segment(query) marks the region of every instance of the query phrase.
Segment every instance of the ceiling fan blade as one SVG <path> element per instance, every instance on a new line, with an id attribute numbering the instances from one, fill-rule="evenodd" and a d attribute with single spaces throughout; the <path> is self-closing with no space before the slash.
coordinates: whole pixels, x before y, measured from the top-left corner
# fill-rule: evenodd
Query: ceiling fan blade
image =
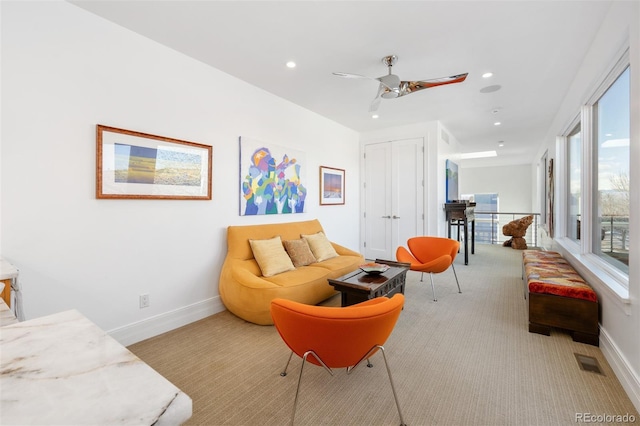
<path id="1" fill-rule="evenodd" d="M 464 81 L 468 75 L 468 73 L 461 74 L 445 77 L 433 79 L 417 81 L 405 81 L 401 82 L 400 95 L 404 95 L 415 92 L 421 90 L 449 84 L 460 83 Z"/>
<path id="2" fill-rule="evenodd" d="M 380 97 L 376 97 L 372 102 L 369 109 L 369 112 L 373 112 L 377 111 L 381 101 L 381 99 Z"/>
<path id="3" fill-rule="evenodd" d="M 383 81 L 382 80 L 385 76 L 377 78 L 374 78 L 361 75 L 357 74 L 347 73 L 337 72 L 333 72 L 332 74 L 340 77 L 352 79 L 364 79 L 376 81 L 389 88 L 389 89 L 393 89 Z"/>
<path id="4" fill-rule="evenodd" d="M 333 72 L 334 75 L 346 78 L 353 78 L 366 79 L 370 79 L 372 78 L 361 75 L 348 73 L 338 72 Z"/>
<path id="5" fill-rule="evenodd" d="M 383 61 L 388 67 L 388 74 L 377 78 L 373 78 L 357 74 L 338 72 L 333 72 L 333 74 L 344 78 L 357 79 L 365 79 L 379 81 L 378 93 L 371 103 L 369 111 L 373 112 L 377 110 L 382 99 L 391 99 L 406 95 L 420 90 L 450 84 L 459 83 L 464 82 L 469 73 L 460 74 L 433 79 L 416 81 L 401 81 L 398 76 L 392 73 L 392 67 L 397 60 L 397 55 L 383 57 Z"/>
<path id="6" fill-rule="evenodd" d="M 381 96 L 385 91 L 385 87 L 383 83 L 382 82 L 379 86 L 378 92 L 376 96 L 372 102 L 369 109 L 369 112 L 373 112 L 377 111 L 381 101 Z"/>

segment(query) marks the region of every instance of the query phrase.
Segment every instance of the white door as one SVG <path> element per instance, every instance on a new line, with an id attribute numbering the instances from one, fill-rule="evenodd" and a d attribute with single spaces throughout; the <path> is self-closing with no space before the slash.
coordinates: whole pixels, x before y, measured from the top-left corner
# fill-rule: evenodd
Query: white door
<path id="1" fill-rule="evenodd" d="M 423 139 L 410 139 L 366 145 L 364 162 L 365 176 L 364 188 L 365 206 L 364 218 L 365 226 L 365 258 L 370 259 L 382 259 L 395 260 L 395 250 L 400 245 L 405 245 L 408 238 L 423 234 L 424 225 L 423 206 Z"/>
<path id="2" fill-rule="evenodd" d="M 391 248 L 391 240 L 392 222 L 391 218 L 392 188 L 392 163 L 391 159 L 392 153 L 392 145 L 388 143 L 365 145 L 365 157 L 364 161 L 365 175 L 364 189 L 365 205 L 364 219 L 365 225 L 365 237 L 364 242 L 366 259 L 383 259 L 394 260 L 389 255 Z"/>

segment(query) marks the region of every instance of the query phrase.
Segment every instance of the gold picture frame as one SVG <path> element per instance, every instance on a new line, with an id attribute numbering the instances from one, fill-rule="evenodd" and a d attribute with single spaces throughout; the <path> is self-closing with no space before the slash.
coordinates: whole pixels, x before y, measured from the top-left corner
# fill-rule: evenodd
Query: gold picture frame
<path id="1" fill-rule="evenodd" d="M 320 166 L 320 182 L 319 186 L 320 200 L 320 205 L 345 205 L 345 170 L 341 169 L 324 166 Z"/>
<path id="2" fill-rule="evenodd" d="M 96 199 L 163 199 L 212 200 L 212 146 L 97 124 L 96 129 Z"/>

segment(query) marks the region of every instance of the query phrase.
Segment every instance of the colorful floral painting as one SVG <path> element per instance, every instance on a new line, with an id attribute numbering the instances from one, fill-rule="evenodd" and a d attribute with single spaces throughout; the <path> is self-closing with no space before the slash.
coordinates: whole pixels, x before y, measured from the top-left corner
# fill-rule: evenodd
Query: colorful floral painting
<path id="1" fill-rule="evenodd" d="M 304 212 L 307 191 L 303 177 L 304 153 L 291 149 L 263 143 L 251 139 L 240 137 L 240 215 L 257 215 L 299 213 Z"/>

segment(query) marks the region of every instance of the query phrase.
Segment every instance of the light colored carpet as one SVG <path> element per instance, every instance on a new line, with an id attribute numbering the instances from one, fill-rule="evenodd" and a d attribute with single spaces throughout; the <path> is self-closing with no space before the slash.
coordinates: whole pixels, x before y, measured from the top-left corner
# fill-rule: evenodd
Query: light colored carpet
<path id="1" fill-rule="evenodd" d="M 456 260 L 456 269 L 462 290 L 459 295 L 452 270 L 434 276 L 438 301 L 433 303 L 428 275 L 422 283 L 418 272 L 408 272 L 405 307 L 393 333 L 385 345 L 405 420 L 410 425 L 575 425 L 577 412 L 601 415 L 634 415 L 637 422 L 640 417 L 597 347 L 573 342 L 568 334 L 558 331 L 546 336 L 529 333 L 521 273 L 521 252 L 495 245 L 478 245 L 467 267 L 460 255 Z M 278 376 L 290 354 L 274 327 L 250 324 L 225 311 L 187 326 L 133 345 L 129 349 L 193 398 L 193 415 L 188 425 L 283 425 L 289 422 L 301 359 L 293 358 L 287 377 Z M 374 368 L 359 367 L 349 375 L 342 369 L 333 377 L 315 365 L 305 368 L 296 418 L 298 425 L 397 425 L 399 421 L 381 354 L 372 357 Z M 596 357 L 605 375 L 581 370 L 573 353 Z M 324 304 L 337 306 L 340 298 L 334 297 Z"/>

